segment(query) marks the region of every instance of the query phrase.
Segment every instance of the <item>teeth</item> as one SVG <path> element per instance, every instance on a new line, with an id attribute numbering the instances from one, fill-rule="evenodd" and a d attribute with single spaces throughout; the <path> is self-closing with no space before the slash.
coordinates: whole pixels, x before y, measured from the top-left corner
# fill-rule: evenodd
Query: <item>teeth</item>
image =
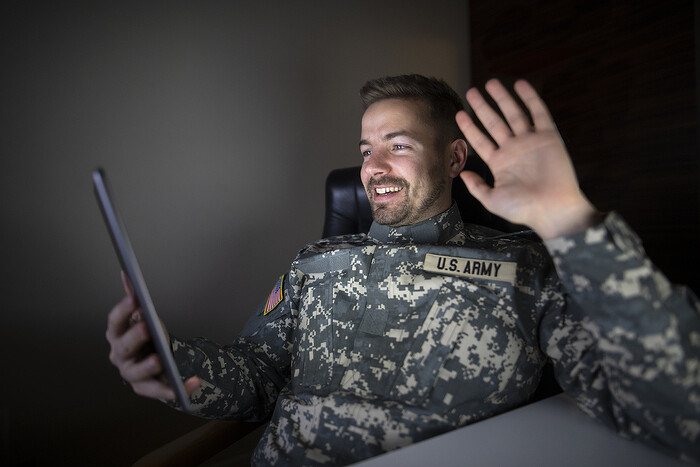
<path id="1" fill-rule="evenodd" d="M 384 194 L 392 192 L 397 192 L 401 190 L 403 188 L 397 187 L 389 187 L 385 188 L 376 188 L 377 195 L 378 194 Z"/>

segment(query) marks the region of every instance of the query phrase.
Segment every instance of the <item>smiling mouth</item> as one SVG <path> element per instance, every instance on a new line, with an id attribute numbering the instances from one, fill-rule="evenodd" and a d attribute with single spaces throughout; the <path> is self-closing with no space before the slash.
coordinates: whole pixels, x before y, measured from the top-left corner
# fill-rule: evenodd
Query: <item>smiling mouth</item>
<path id="1" fill-rule="evenodd" d="M 379 195 L 383 195 L 389 193 L 394 193 L 402 190 L 404 188 L 400 187 L 398 187 L 392 186 L 394 187 L 389 187 L 375 188 L 375 192 Z"/>

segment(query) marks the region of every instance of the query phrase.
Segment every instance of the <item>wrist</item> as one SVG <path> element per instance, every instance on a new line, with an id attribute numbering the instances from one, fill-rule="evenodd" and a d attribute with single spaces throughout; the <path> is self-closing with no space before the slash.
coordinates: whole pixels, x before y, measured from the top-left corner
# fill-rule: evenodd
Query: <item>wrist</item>
<path id="1" fill-rule="evenodd" d="M 574 234 L 600 224 L 603 219 L 603 214 L 596 210 L 594 206 L 586 199 L 582 198 L 579 202 L 563 207 L 551 210 L 544 214 L 537 226 L 531 226 L 543 240 L 548 240 L 562 236 Z"/>

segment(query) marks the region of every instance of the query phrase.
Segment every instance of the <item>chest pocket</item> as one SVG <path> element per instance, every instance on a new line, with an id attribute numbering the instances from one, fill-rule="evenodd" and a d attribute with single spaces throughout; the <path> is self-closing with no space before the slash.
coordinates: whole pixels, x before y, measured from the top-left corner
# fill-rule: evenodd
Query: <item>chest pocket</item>
<path id="1" fill-rule="evenodd" d="M 383 399 L 400 401 L 412 405 L 420 405 L 431 393 L 441 368 L 455 346 L 465 319 L 469 312 L 464 308 L 465 300 L 462 294 L 456 294 L 452 283 L 455 279 L 444 276 L 435 276 L 419 283 L 405 284 L 392 292 L 390 285 L 388 295 L 377 309 L 368 307 L 354 341 L 351 357 L 352 362 L 344 373 L 340 384 L 343 389 L 368 398 L 379 397 Z M 378 327 L 374 321 L 382 318 L 367 318 L 371 314 L 382 315 L 383 310 L 386 317 L 386 323 Z M 368 321 L 373 325 L 367 326 Z"/>
<path id="2" fill-rule="evenodd" d="M 433 276 L 414 284 L 411 288 L 414 292 L 405 294 L 406 299 L 389 303 L 387 323 L 381 333 L 359 332 L 356 337 L 352 354 L 352 363 L 343 376 L 341 385 L 344 389 L 368 398 L 378 397 L 417 406 L 424 405 L 426 399 L 434 396 L 442 399 L 447 392 L 463 390 L 464 375 L 443 369 L 468 334 L 475 321 L 482 318 L 482 309 L 494 309 L 500 297 L 498 292 L 485 287 L 478 287 L 472 282 L 448 276 Z M 426 293 L 419 299 L 415 299 L 421 290 Z"/>
<path id="3" fill-rule="evenodd" d="M 456 298 L 451 288 L 443 286 L 435 297 L 423 321 L 410 338 L 410 346 L 398 366 L 395 378 L 387 388 L 387 395 L 390 399 L 402 401 L 412 405 L 419 405 L 428 397 L 435 386 L 439 372 L 447 358 L 451 353 L 459 337 L 461 329 L 469 314 L 469 310 L 463 306 L 462 300 Z"/>
<path id="4" fill-rule="evenodd" d="M 324 257 L 304 266 L 305 281 L 300 298 L 298 323 L 293 342 L 292 362 L 293 366 L 292 381 L 294 385 L 320 393 L 328 390 L 333 371 L 334 363 L 333 347 L 334 343 L 333 298 L 340 281 L 346 280 L 349 263 L 349 255 L 337 254 L 329 257 Z"/>

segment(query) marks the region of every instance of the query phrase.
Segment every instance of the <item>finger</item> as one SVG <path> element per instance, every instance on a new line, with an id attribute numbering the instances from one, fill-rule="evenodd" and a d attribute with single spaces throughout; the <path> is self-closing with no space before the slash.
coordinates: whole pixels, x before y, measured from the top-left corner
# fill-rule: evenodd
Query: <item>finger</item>
<path id="1" fill-rule="evenodd" d="M 465 111 L 459 111 L 456 116 L 456 121 L 468 143 L 485 161 L 489 159 L 491 155 L 497 148 L 495 144 L 479 129 Z"/>
<path id="2" fill-rule="evenodd" d="M 131 386 L 135 393 L 139 395 L 151 398 L 163 400 L 174 400 L 176 397 L 173 389 L 168 386 L 167 384 L 156 379 L 150 379 L 148 380 L 132 383 Z"/>
<path id="3" fill-rule="evenodd" d="M 143 315 L 140 309 L 135 310 L 130 316 L 128 321 L 129 327 L 133 326 L 140 322 L 144 321 L 143 316 Z"/>
<path id="4" fill-rule="evenodd" d="M 106 336 L 108 341 L 112 342 L 112 341 L 117 339 L 129 329 L 129 318 L 136 309 L 134 301 L 132 297 L 125 297 L 109 312 L 108 317 Z"/>
<path id="5" fill-rule="evenodd" d="M 139 382 L 151 379 L 154 379 L 163 372 L 161 361 L 157 354 L 152 354 L 140 361 L 131 360 L 123 364 L 120 368 L 120 375 L 124 380 L 133 384 Z"/>
<path id="6" fill-rule="evenodd" d="M 492 79 L 487 82 L 485 86 L 487 90 L 498 106 L 504 116 L 514 135 L 519 135 L 531 131 L 532 127 L 529 119 L 506 88 L 502 85 L 500 81 L 496 79 Z"/>
<path id="7" fill-rule="evenodd" d="M 139 323 L 132 327 L 118 338 L 110 341 L 111 346 L 109 358 L 114 365 L 120 367 L 130 360 L 139 360 L 143 356 L 141 350 L 146 343 L 150 341 L 150 334 L 145 323 Z"/>
<path id="8" fill-rule="evenodd" d="M 196 391 L 201 385 L 202 382 L 201 379 L 195 376 L 188 379 L 184 382 L 185 389 L 188 395 L 190 395 Z"/>
<path id="9" fill-rule="evenodd" d="M 131 385 L 135 393 L 143 396 L 165 400 L 174 400 L 176 397 L 174 392 L 170 386 L 163 382 L 158 380 L 150 379 L 152 380 L 141 381 Z M 195 376 L 188 379 L 184 382 L 185 389 L 187 394 L 191 395 L 201 386 L 202 380 L 198 377 Z"/>
<path id="10" fill-rule="evenodd" d="M 124 271 L 122 269 L 121 274 L 121 276 L 122 284 L 126 294 L 131 297 L 135 297 L 135 295 L 133 287 L 128 277 Z"/>
<path id="11" fill-rule="evenodd" d="M 480 202 L 485 205 L 484 201 L 488 196 L 492 189 L 484 180 L 481 176 L 474 172 L 470 171 L 464 171 L 459 174 L 462 180 L 471 194 Z"/>
<path id="12" fill-rule="evenodd" d="M 499 144 L 514 135 L 511 130 L 494 109 L 490 106 L 477 89 L 473 88 L 467 92 L 466 97 L 467 101 L 473 110 L 477 117 L 491 137 Z"/>
<path id="13" fill-rule="evenodd" d="M 514 86 L 515 92 L 523 102 L 529 111 L 532 117 L 534 125 L 537 130 L 555 130 L 556 126 L 546 105 L 532 86 L 525 80 L 517 80 Z"/>

